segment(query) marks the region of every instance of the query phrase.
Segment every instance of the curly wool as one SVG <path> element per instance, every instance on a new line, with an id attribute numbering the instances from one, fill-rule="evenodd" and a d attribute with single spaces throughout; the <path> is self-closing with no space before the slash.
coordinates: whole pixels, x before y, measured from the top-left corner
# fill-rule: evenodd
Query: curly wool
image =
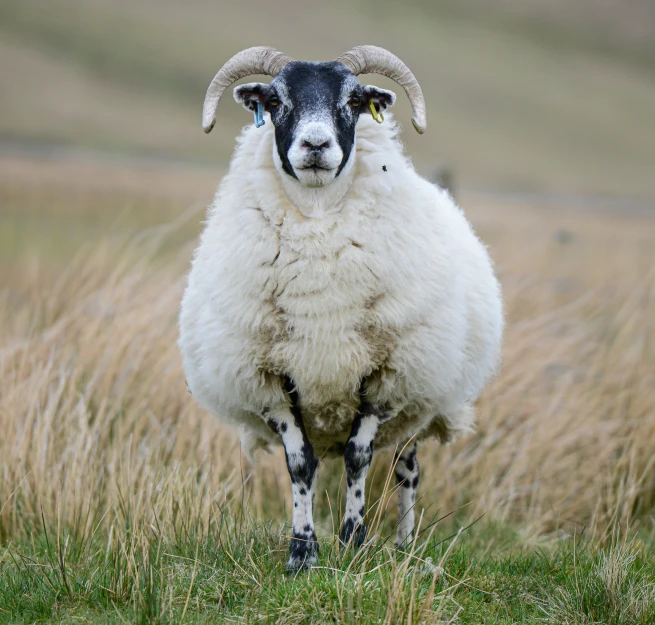
<path id="1" fill-rule="evenodd" d="M 261 417 L 267 409 L 285 400 L 281 376 L 289 375 L 296 386 L 307 433 L 317 455 L 342 453 L 358 406 L 360 381 L 365 378 L 368 399 L 394 416 L 380 427 L 375 444 L 378 449 L 406 442 L 410 437 L 438 437 L 443 443 L 473 427 L 474 415 L 471 405 L 499 364 L 503 322 L 501 294 L 488 253 L 449 194 L 420 177 L 405 156 L 391 114 L 382 126 L 366 115 L 358 122 L 351 184 L 344 198 L 330 209 L 311 213 L 294 205 L 285 191 L 275 161 L 274 127 L 269 123 L 264 128 L 246 127 L 240 136 L 230 168 L 215 197 L 190 272 L 180 314 L 180 344 L 187 381 L 194 398 L 209 411 L 238 427 L 244 449 L 250 456 L 258 448 L 281 442 Z"/>

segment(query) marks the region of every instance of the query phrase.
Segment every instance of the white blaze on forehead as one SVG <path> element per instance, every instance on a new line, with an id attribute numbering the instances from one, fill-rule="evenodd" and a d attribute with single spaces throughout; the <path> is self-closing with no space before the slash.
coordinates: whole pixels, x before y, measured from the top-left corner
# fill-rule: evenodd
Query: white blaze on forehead
<path id="1" fill-rule="evenodd" d="M 299 125 L 304 122 L 307 123 L 312 121 L 325 123 L 333 127 L 334 110 L 334 106 L 330 104 L 330 99 L 327 94 L 319 93 L 314 96 L 311 101 L 303 103 L 302 109 L 299 113 Z"/>

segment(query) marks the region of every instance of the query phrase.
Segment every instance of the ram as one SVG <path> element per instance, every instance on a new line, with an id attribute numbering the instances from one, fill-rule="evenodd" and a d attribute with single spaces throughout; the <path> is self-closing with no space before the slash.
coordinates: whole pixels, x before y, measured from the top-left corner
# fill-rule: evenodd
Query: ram
<path id="1" fill-rule="evenodd" d="M 433 436 L 445 443 L 474 425 L 473 403 L 498 365 L 503 324 L 501 294 L 488 253 L 449 194 L 419 177 L 404 154 L 392 116 L 383 112 L 395 102 L 394 92 L 358 83 L 357 74 L 377 73 L 389 77 L 405 89 L 413 109 L 413 125 L 422 134 L 426 125 L 424 96 L 413 74 L 398 57 L 377 46 L 358 46 L 331 62 L 299 62 L 270 47 L 254 47 L 236 54 L 219 71 L 207 91 L 202 121 L 206 133 L 214 126 L 218 103 L 227 86 L 250 74 L 272 75 L 271 84 L 251 83 L 235 87 L 234 98 L 254 114 L 258 123 L 243 129 L 228 171 L 215 197 L 192 264 L 180 312 L 180 345 L 189 389 L 199 404 L 237 427 L 246 453 L 281 442 L 284 447 L 294 496 L 289 568 L 305 568 L 316 562 L 317 547 L 312 512 L 319 457 L 344 456 L 347 481 L 346 510 L 340 533 L 341 542 L 359 545 L 365 539 L 365 481 L 374 449 L 396 447 L 399 511 L 397 542 L 400 546 L 413 538 L 415 492 L 418 482 L 417 442 Z"/>

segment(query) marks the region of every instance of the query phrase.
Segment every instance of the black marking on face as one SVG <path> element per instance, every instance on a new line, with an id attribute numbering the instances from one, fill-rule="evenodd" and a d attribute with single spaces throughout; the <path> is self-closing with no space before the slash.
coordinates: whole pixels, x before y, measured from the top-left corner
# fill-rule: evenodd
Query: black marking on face
<path id="1" fill-rule="evenodd" d="M 356 124 L 365 102 L 364 90 L 350 71 L 343 64 L 335 62 L 314 63 L 297 61 L 287 64 L 272 82 L 264 106 L 274 124 L 277 149 L 284 170 L 288 175 L 297 178 L 288 158 L 288 153 L 295 138 L 295 134 L 301 121 L 313 119 L 333 123 L 337 141 L 343 154 L 336 176 L 340 174 L 350 156 L 354 142 Z M 345 86 L 347 101 L 342 102 Z"/>
<path id="2" fill-rule="evenodd" d="M 309 121 L 322 121 L 332 127 L 342 153 L 342 160 L 337 168 L 336 177 L 341 173 L 351 154 L 355 137 L 355 128 L 360 114 L 370 114 L 371 103 L 379 114 L 395 102 L 395 93 L 371 85 L 361 86 L 351 71 L 342 64 L 334 61 L 321 63 L 294 61 L 285 66 L 270 84 L 260 83 L 248 83 L 235 88 L 233 97 L 247 109 L 254 112 L 260 103 L 268 113 L 275 128 L 276 146 L 283 170 L 292 177 L 298 178 L 288 156 L 300 124 Z"/>
<path id="3" fill-rule="evenodd" d="M 387 166 L 385 165 L 383 165 L 382 168 L 383 171 L 386 172 L 387 172 Z"/>

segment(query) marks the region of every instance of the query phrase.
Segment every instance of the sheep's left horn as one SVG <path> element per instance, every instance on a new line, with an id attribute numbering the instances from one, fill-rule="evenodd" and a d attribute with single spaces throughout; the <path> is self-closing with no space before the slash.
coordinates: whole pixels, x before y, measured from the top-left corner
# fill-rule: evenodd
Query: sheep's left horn
<path id="1" fill-rule="evenodd" d="M 376 73 L 390 78 L 403 87 L 410 101 L 413 111 L 412 123 L 418 133 L 423 134 L 427 124 L 425 103 L 421 87 L 413 74 L 402 60 L 384 48 L 370 45 L 364 45 L 355 47 L 339 56 L 336 60 L 350 69 L 354 75 Z"/>
<path id="2" fill-rule="evenodd" d="M 209 133 L 215 125 L 217 108 L 221 97 L 226 88 L 241 78 L 255 74 L 265 74 L 275 77 L 283 67 L 294 59 L 273 48 L 264 46 L 259 46 L 242 50 L 229 59 L 217 73 L 208 88 L 203 107 L 203 118 L 202 123 L 205 133 Z"/>

